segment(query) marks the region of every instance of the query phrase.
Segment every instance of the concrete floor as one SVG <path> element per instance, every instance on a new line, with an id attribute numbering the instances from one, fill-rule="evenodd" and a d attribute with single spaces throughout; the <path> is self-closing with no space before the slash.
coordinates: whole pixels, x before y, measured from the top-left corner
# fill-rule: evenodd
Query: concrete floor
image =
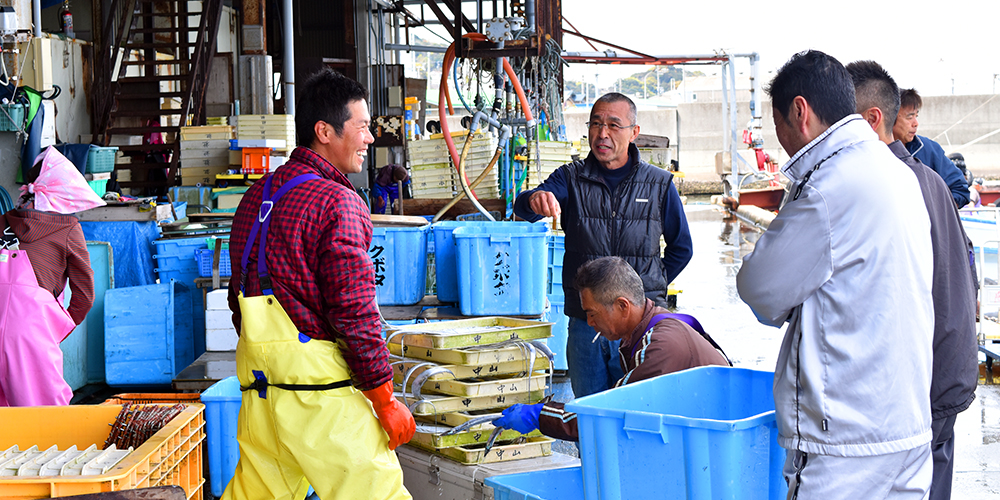
<path id="1" fill-rule="evenodd" d="M 955 430 L 955 463 L 953 483 L 953 499 L 974 499 L 997 498 L 1000 494 L 1000 385 L 980 385 L 976 392 L 976 399 L 966 411 L 957 416 Z"/>

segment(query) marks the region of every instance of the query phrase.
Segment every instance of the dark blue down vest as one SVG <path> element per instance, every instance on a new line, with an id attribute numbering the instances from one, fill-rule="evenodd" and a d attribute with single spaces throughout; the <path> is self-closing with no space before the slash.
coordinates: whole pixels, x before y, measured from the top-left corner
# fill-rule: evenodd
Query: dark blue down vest
<path id="1" fill-rule="evenodd" d="M 654 301 L 658 306 L 665 307 L 667 285 L 660 244 L 663 227 L 662 221 L 666 194 L 673 177 L 671 173 L 640 160 L 629 175 L 611 193 L 596 164 L 582 160 L 562 167 L 570 169 L 566 174 L 568 194 L 566 202 L 562 207 L 561 224 L 565 232 L 565 252 L 563 268 L 563 285 L 565 296 L 565 315 L 582 319 L 586 318 L 573 283 L 578 269 L 588 261 L 605 256 L 618 256 L 627 261 L 642 279 L 646 296 Z M 630 161 L 638 155 L 630 155 Z"/>

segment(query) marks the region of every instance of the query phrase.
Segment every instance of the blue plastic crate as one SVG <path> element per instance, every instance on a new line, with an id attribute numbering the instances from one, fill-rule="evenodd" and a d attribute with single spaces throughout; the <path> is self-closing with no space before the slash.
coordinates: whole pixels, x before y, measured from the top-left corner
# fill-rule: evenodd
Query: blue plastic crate
<path id="1" fill-rule="evenodd" d="M 580 451 L 586 499 L 672 498 L 784 499 L 787 489 L 782 473 L 786 452 L 778 445 L 773 396 L 773 372 L 715 366 L 695 368 L 650 379 L 582 398 L 566 405 L 566 410 L 577 413 L 580 435 Z"/>
<path id="2" fill-rule="evenodd" d="M 193 334 L 192 296 L 189 287 L 176 281 L 170 281 L 162 284 L 110 289 L 105 292 L 105 372 L 106 384 L 113 386 L 170 385 L 175 375 L 192 363 L 195 358 L 195 348 Z"/>
<path id="3" fill-rule="evenodd" d="M 545 239 L 547 230 L 546 225 L 523 222 L 495 222 L 487 224 L 457 228 L 452 232 L 457 243 L 458 268 L 461 314 L 469 316 L 502 315 L 541 315 L 544 311 L 546 280 L 547 256 Z"/>
<path id="4" fill-rule="evenodd" d="M 484 479 L 486 485 L 493 488 L 493 499 L 498 500 L 580 500 L 584 498 L 582 471 L 580 466 L 568 468 L 544 470 L 524 473 L 493 476 Z"/>
<path id="5" fill-rule="evenodd" d="M 374 227 L 369 254 L 374 266 L 374 277 L 376 285 L 377 304 L 385 306 L 406 305 L 416 305 L 424 296 L 426 289 L 426 255 L 428 226 L 419 227 Z"/>
<path id="6" fill-rule="evenodd" d="M 153 241 L 154 249 L 154 257 L 157 266 L 155 271 L 160 274 L 160 281 L 165 282 L 172 278 L 176 278 L 178 274 L 164 274 L 172 271 L 184 275 L 194 274 L 196 278 L 199 272 L 198 262 L 195 258 L 195 251 L 201 248 L 207 248 L 204 236 L 194 238 L 166 239 Z"/>
<path id="7" fill-rule="evenodd" d="M 555 355 L 554 368 L 558 370 L 568 370 L 567 353 L 568 327 L 569 318 L 564 313 L 565 308 L 564 297 L 562 296 L 549 295 L 550 308 L 543 317 L 543 321 L 554 323 L 551 330 L 553 335 L 546 340 L 547 345 Z"/>
<path id="8" fill-rule="evenodd" d="M 221 497 L 225 488 L 233 477 L 240 456 L 237 438 L 238 415 L 241 407 L 241 394 L 239 381 L 235 375 L 221 380 L 210 387 L 201 394 L 201 402 L 205 404 L 206 436 L 208 444 L 208 461 L 211 493 L 215 497 Z"/>
<path id="9" fill-rule="evenodd" d="M 200 277 L 212 277 L 214 254 L 214 249 L 199 249 L 195 251 L 195 257 L 198 263 Z M 228 248 L 221 249 L 219 265 L 220 276 L 227 277 L 232 275 L 231 264 Z"/>
<path id="10" fill-rule="evenodd" d="M 548 235 L 546 239 L 548 254 L 548 265 L 546 289 L 546 293 L 550 296 L 564 296 L 563 283 L 563 263 L 565 251 L 565 235 L 557 234 Z"/>
<path id="11" fill-rule="evenodd" d="M 433 237 L 436 284 L 436 292 L 438 299 L 443 302 L 458 302 L 460 297 L 459 292 L 458 265 L 457 260 L 457 244 L 452 232 L 457 228 L 462 227 L 491 224 L 489 221 L 442 221 L 432 225 Z"/>

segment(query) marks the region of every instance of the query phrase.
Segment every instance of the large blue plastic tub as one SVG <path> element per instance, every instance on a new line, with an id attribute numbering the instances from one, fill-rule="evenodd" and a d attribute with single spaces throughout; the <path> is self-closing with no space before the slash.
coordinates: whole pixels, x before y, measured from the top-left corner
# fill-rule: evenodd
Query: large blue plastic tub
<path id="1" fill-rule="evenodd" d="M 167 283 L 143 286 L 109 289 L 105 293 L 104 307 L 105 323 L 105 373 L 106 383 L 111 386 L 170 385 L 175 375 L 193 362 L 195 350 L 192 331 L 193 324 L 192 305 L 190 288 L 180 283 L 172 280 Z"/>
<path id="2" fill-rule="evenodd" d="M 374 266 L 374 277 L 376 285 L 377 304 L 386 306 L 415 305 L 424 297 L 426 289 L 426 255 L 428 226 L 419 227 L 374 227 L 369 254 Z"/>
<path id="3" fill-rule="evenodd" d="M 469 316 L 502 315 L 540 315 L 544 312 L 547 260 L 546 239 L 547 225 L 524 222 L 496 222 L 487 224 L 457 228 L 452 232 L 457 243 L 458 268 L 461 314 Z"/>
<path id="4" fill-rule="evenodd" d="M 238 415 L 241 407 L 241 394 L 239 381 L 235 375 L 221 380 L 210 387 L 201 394 L 201 402 L 205 404 L 205 416 L 207 428 L 208 458 L 211 494 L 216 497 L 221 497 L 224 490 L 234 475 L 239 458 L 239 448 L 237 438 Z"/>
<path id="5" fill-rule="evenodd" d="M 498 223 L 489 221 L 441 221 L 432 225 L 435 256 L 436 295 L 441 302 L 459 302 L 460 297 L 457 255 L 457 244 L 453 234 L 454 229 L 462 227 L 487 225 Z"/>
<path id="6" fill-rule="evenodd" d="M 699 367 L 650 379 L 582 398 L 566 405 L 566 409 L 577 413 L 580 433 L 580 450 L 586 500 L 657 498 L 777 500 L 785 498 L 787 487 L 781 474 L 786 452 L 778 446 L 773 399 L 773 373 L 731 367 Z"/>
<path id="7" fill-rule="evenodd" d="M 549 295 L 550 309 L 543 317 L 544 322 L 545 321 L 554 323 L 552 327 L 552 336 L 546 340 L 547 345 L 555 356 L 553 365 L 556 370 L 568 370 L 567 353 L 568 327 L 569 318 L 564 313 L 565 308 L 564 301 L 564 297 L 560 295 Z"/>
<path id="8" fill-rule="evenodd" d="M 580 466 L 571 468 L 555 469 L 523 473 L 494 476 L 485 478 L 485 484 L 493 488 L 493 499 L 498 500 L 580 500 L 584 499 L 582 471 Z M 643 498 L 662 498 L 657 496 L 651 496 Z"/>

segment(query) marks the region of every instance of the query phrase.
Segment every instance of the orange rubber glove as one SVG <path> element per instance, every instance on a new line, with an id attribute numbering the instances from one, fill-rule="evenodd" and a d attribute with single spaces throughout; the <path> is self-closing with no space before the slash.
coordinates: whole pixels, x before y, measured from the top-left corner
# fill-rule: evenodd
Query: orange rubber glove
<path id="1" fill-rule="evenodd" d="M 371 402 L 382 426 L 389 438 L 389 447 L 392 451 L 401 444 L 408 443 L 415 433 L 415 421 L 408 408 L 398 401 L 393 394 L 393 384 L 391 380 L 377 388 L 362 392 Z"/>

